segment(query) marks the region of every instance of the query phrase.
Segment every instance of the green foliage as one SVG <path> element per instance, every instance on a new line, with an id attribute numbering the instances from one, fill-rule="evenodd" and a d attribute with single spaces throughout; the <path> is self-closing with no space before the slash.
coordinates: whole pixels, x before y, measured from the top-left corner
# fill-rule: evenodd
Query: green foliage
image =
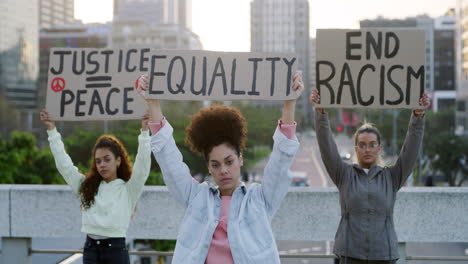
<path id="1" fill-rule="evenodd" d="M 257 163 L 264 158 L 268 156 L 271 152 L 271 147 L 267 147 L 266 146 L 262 147 L 256 147 L 252 148 L 248 151 L 244 151 L 244 167 L 247 169 L 252 168 Z"/>
<path id="2" fill-rule="evenodd" d="M 49 150 L 41 150 L 36 147 L 36 138 L 30 133 L 18 131 L 13 131 L 8 140 L 0 140 L 0 183 L 7 184 L 46 184 L 63 183 L 63 182 L 55 167 L 55 163 L 52 155 Z"/>
<path id="3" fill-rule="evenodd" d="M 175 249 L 176 241 L 177 240 L 152 240 L 150 244 L 153 249 L 159 251 L 172 251 Z"/>
<path id="4" fill-rule="evenodd" d="M 244 116 L 247 122 L 248 130 L 247 145 L 248 151 L 255 146 L 263 146 L 261 145 L 271 146 L 273 142 L 272 137 L 278 121 L 281 117 L 281 109 L 277 107 L 256 107 L 249 103 L 238 102 L 234 106 L 240 110 Z"/>
<path id="5" fill-rule="evenodd" d="M 381 134 L 382 138 L 382 143 L 385 150 L 391 150 L 392 139 L 395 125 L 396 129 L 396 142 L 397 148 L 396 153 L 398 153 L 400 148 L 403 143 L 407 130 L 411 113 L 411 111 L 407 110 L 390 110 L 368 109 L 363 109 L 359 111 L 361 115 L 361 124 L 365 122 L 369 122 L 374 124 L 379 130 Z M 353 136 L 354 130 L 350 131 L 350 136 Z M 393 119 L 395 114 L 395 120 Z"/>
<path id="6" fill-rule="evenodd" d="M 146 185 L 165 185 L 162 174 L 161 172 L 156 172 L 153 170 L 151 170 L 147 182 L 146 180 Z"/>
<path id="7" fill-rule="evenodd" d="M 144 239 L 140 239 L 135 241 L 136 243 L 140 243 L 149 244 L 150 246 L 153 250 L 166 252 L 175 250 L 176 240 L 152 240 Z M 164 263 L 164 257 L 161 256 L 157 262 L 155 263 Z"/>
<path id="8" fill-rule="evenodd" d="M 449 109 L 444 111 L 440 111 L 436 113 L 427 110 L 426 116 L 425 131 L 424 144 L 429 145 L 434 137 L 434 135 L 438 135 L 446 133 L 454 134 L 455 126 L 455 114 L 453 109 Z"/>
<path id="9" fill-rule="evenodd" d="M 411 114 L 411 110 L 390 110 L 368 109 L 357 110 L 361 116 L 361 123 L 367 121 L 376 125 L 382 135 L 383 143 L 385 147 L 390 147 L 393 134 L 393 127 L 396 126 L 396 140 L 398 151 L 401 146 L 405 138 Z M 453 109 L 448 109 L 446 110 L 435 113 L 429 110 L 426 111 L 425 134 L 424 141 L 424 145 L 430 144 L 431 136 L 449 132 L 454 133 L 455 115 Z M 393 116 L 393 111 L 396 111 L 396 118 L 394 123 Z M 351 137 L 355 130 L 353 129 L 348 132 Z"/>
<path id="10" fill-rule="evenodd" d="M 446 132 L 435 137 L 431 137 L 431 142 L 426 147 L 428 156 L 432 162 L 432 166 L 435 170 L 439 170 L 445 175 L 450 186 L 461 186 L 461 185 L 468 175 L 466 169 L 467 169 L 466 164 L 468 156 L 468 142 L 466 139 L 449 132 Z M 460 172 L 463 177 L 456 177 Z"/>
<path id="11" fill-rule="evenodd" d="M 466 138 L 457 137 L 454 133 L 455 119 L 455 114 L 453 109 L 448 109 L 438 112 L 426 111 L 425 131 L 423 142 L 423 156 L 425 160 L 431 164 L 432 169 L 442 172 L 445 175 L 450 186 L 458 186 L 463 182 L 467 175 L 466 170 L 466 166 L 461 165 L 460 161 L 468 156 L 468 143 Z M 411 111 L 405 110 L 397 110 L 395 123 L 393 120 L 393 110 L 360 110 L 361 115 L 363 120 L 367 120 L 375 124 L 379 129 L 382 135 L 383 143 L 386 147 L 390 147 L 394 125 L 396 125 L 396 134 L 397 152 L 400 149 L 406 135 L 409 119 L 411 115 Z M 457 178 L 457 175 L 463 176 Z"/>
<path id="12" fill-rule="evenodd" d="M 40 149 L 36 148 L 36 138 L 31 134 L 24 132 L 12 132 L 9 140 L 0 139 L 0 183 L 54 184 L 61 184 L 65 182 L 56 169 L 54 160 L 49 148 Z M 272 135 L 281 115 L 280 108 L 257 108 L 248 103 L 237 103 L 233 106 L 238 107 L 245 117 L 248 125 L 248 133 L 247 148 L 244 152 L 244 167 L 248 169 L 271 152 Z M 185 141 L 185 129 L 190 121 L 190 116 L 202 107 L 201 102 L 192 102 L 165 102 L 163 106 L 164 112 L 174 129 L 174 136 L 176 143 L 193 175 L 200 173 L 207 174 L 207 167 L 204 158 L 191 152 Z M 67 151 L 76 166 L 84 173 L 88 171 L 92 156 L 92 149 L 97 139 L 102 133 L 100 126 L 90 127 L 86 129 L 78 128 L 69 136 L 63 139 Z M 109 121 L 109 133 L 120 139 L 126 148 L 133 162 L 138 149 L 138 136 L 140 132 L 141 120 L 131 121 Z M 151 171 L 147 185 L 164 185 L 160 169 L 153 157 Z"/>
<path id="13" fill-rule="evenodd" d="M 97 139 L 101 134 L 96 131 L 90 131 L 86 130 L 78 129 L 75 133 L 68 137 L 64 139 L 63 138 L 67 153 L 71 158 L 75 165 L 81 165 L 81 168 L 88 168 L 92 152 L 92 149 Z"/>
<path id="14" fill-rule="evenodd" d="M 10 105 L 4 96 L 0 96 L 0 137 L 6 138 L 10 133 L 12 131 L 19 128 L 20 124 L 18 118 L 18 113 L 15 109 L 15 108 Z M 0 83 L 0 91 L 1 89 L 2 83 L 1 85 Z"/>

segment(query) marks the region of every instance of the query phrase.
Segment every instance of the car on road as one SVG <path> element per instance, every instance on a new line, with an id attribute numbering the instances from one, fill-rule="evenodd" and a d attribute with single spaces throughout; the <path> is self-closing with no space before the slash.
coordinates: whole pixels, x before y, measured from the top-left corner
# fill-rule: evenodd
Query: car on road
<path id="1" fill-rule="evenodd" d="M 307 179 L 307 175 L 305 172 L 299 171 L 290 171 L 291 182 L 291 186 L 296 186 L 294 187 L 303 186 L 305 187 L 308 186 Z"/>
<path id="2" fill-rule="evenodd" d="M 347 151 L 342 151 L 340 154 L 340 158 L 341 156 L 342 160 L 347 161 L 351 160 L 352 156 L 353 155 L 349 152 Z"/>

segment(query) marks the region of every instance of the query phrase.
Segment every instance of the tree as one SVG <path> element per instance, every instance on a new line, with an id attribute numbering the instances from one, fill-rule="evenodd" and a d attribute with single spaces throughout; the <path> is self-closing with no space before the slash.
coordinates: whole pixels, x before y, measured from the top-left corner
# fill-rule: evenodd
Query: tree
<path id="1" fill-rule="evenodd" d="M 461 186 L 468 176 L 466 162 L 467 164 L 468 152 L 468 143 L 466 139 L 449 132 L 437 135 L 436 137 L 431 137 L 431 141 L 426 146 L 427 153 L 433 168 L 443 173 L 447 180 L 450 186 Z"/>
<path id="2" fill-rule="evenodd" d="M 36 138 L 30 133 L 18 131 L 13 131 L 10 135 L 10 140 L 4 140 L 0 139 L 0 183 L 11 184 L 49 184 L 64 183 L 63 179 L 58 173 L 56 169 L 54 160 L 52 155 L 48 149 L 41 150 L 36 147 Z"/>
<path id="3" fill-rule="evenodd" d="M 13 130 L 19 126 L 18 118 L 18 114 L 16 110 L 10 105 L 8 103 L 6 99 L 2 96 L 0 96 L 0 125 L 1 123 L 0 130 L 0 136 L 3 136 L 3 138 L 6 138 L 12 130 Z"/>

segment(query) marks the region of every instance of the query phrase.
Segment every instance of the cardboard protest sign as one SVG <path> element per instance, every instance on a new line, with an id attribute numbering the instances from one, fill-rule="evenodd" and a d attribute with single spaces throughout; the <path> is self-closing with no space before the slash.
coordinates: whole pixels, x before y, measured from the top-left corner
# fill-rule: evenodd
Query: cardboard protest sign
<path id="1" fill-rule="evenodd" d="M 148 70 L 149 65 L 146 59 L 149 53 L 150 48 L 132 49 L 63 48 L 53 48 L 50 52 L 46 107 L 54 120 L 119 120 L 140 119 L 146 111 L 146 102 L 134 90 L 134 82 L 140 75 Z"/>
<path id="2" fill-rule="evenodd" d="M 201 51 L 153 50 L 149 48 L 107 49 L 76 48 L 54 48 L 50 52 L 46 107 L 54 120 L 111 120 L 140 119 L 146 110 L 146 103 L 134 90 L 134 82 L 142 73 L 148 73 L 150 77 L 150 88 L 145 97 L 169 100 L 281 100 L 297 98 L 295 92 L 291 90 L 293 73 L 297 70 L 297 58 L 291 55 L 264 53 L 232 53 Z"/>
<path id="3" fill-rule="evenodd" d="M 197 51 L 163 51 L 153 50 L 150 57 L 150 68 L 148 72 L 150 79 L 150 88 L 146 95 L 150 98 L 156 98 L 172 100 L 280 100 L 293 99 L 298 97 L 292 89 L 292 75 L 297 69 L 298 62 L 295 56 L 288 54 L 225 52 Z"/>
<path id="4" fill-rule="evenodd" d="M 425 82 L 425 34 L 423 30 L 407 30 L 403 29 L 393 30 L 372 29 L 368 30 L 352 30 L 327 29 L 317 30 L 316 65 L 316 86 L 321 96 L 319 107 L 332 107 L 355 108 L 361 107 L 376 108 L 420 108 L 419 99 L 424 92 Z"/>

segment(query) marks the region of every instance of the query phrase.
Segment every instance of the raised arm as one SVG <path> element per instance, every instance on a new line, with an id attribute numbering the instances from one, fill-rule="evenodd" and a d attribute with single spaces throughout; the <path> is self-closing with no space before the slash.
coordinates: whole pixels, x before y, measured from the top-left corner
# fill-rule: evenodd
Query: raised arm
<path id="1" fill-rule="evenodd" d="M 187 165 L 183 162 L 183 158 L 181 153 L 177 147 L 173 135 L 173 128 L 164 118 L 159 99 L 146 99 L 151 120 L 150 127 L 152 133 L 151 142 L 151 149 L 161 169 L 165 183 L 173 196 L 181 203 L 187 207 L 191 200 L 200 190 L 200 184 L 194 180 Z M 147 75 L 142 75 L 138 81 L 137 90 L 143 97 L 148 88 L 148 79 Z"/>
<path id="2" fill-rule="evenodd" d="M 389 167 L 392 176 L 394 192 L 395 191 L 399 190 L 404 184 L 414 168 L 416 161 L 422 142 L 424 134 L 424 121 L 425 109 L 430 106 L 430 101 L 426 93 L 424 93 L 420 100 L 420 104 L 424 109 L 418 109 L 413 111 L 406 136 L 396 163 L 393 166 Z"/>
<path id="3" fill-rule="evenodd" d="M 274 140 L 273 151 L 270 156 L 269 160 L 264 170 L 264 177 L 261 186 L 261 193 L 271 217 L 279 207 L 288 190 L 290 181 L 289 170 L 299 147 L 299 143 L 295 134 L 296 123 L 294 118 L 296 101 L 302 92 L 304 88 L 302 80 L 301 72 L 296 72 L 293 77 L 293 82 L 292 89 L 297 95 L 296 99 L 292 100 L 288 100 L 284 102 L 282 116 L 278 126 L 273 137 Z"/>
<path id="4" fill-rule="evenodd" d="M 149 114 L 145 114 L 142 119 L 142 126 L 140 135 L 138 137 L 138 151 L 136 156 L 134 165 L 132 175 L 130 179 L 127 183 L 127 188 L 133 203 L 137 203 L 136 202 L 141 194 L 144 185 L 149 175 L 151 166 L 151 157 L 150 138 L 148 124 L 150 120 Z"/>
<path id="5" fill-rule="evenodd" d="M 79 172 L 78 168 L 74 165 L 71 159 L 67 153 L 66 154 L 65 148 L 60 135 L 55 126 L 55 122 L 51 119 L 49 113 L 45 109 L 40 112 L 40 117 L 42 121 L 47 127 L 48 139 L 50 146 L 51 151 L 54 157 L 55 163 L 58 170 L 67 183 L 70 186 L 77 195 L 81 184 L 84 180 L 85 176 Z"/>
<path id="6" fill-rule="evenodd" d="M 323 162 L 330 177 L 339 189 L 343 181 L 342 177 L 347 169 L 350 169 L 350 165 L 346 164 L 341 158 L 339 154 L 338 149 L 335 142 L 331 131 L 327 113 L 325 112 L 323 108 L 315 108 L 315 127 L 317 139 L 322 159 Z M 311 104 L 316 105 L 320 100 L 320 96 L 317 89 L 314 88 L 311 95 L 310 100 Z"/>

